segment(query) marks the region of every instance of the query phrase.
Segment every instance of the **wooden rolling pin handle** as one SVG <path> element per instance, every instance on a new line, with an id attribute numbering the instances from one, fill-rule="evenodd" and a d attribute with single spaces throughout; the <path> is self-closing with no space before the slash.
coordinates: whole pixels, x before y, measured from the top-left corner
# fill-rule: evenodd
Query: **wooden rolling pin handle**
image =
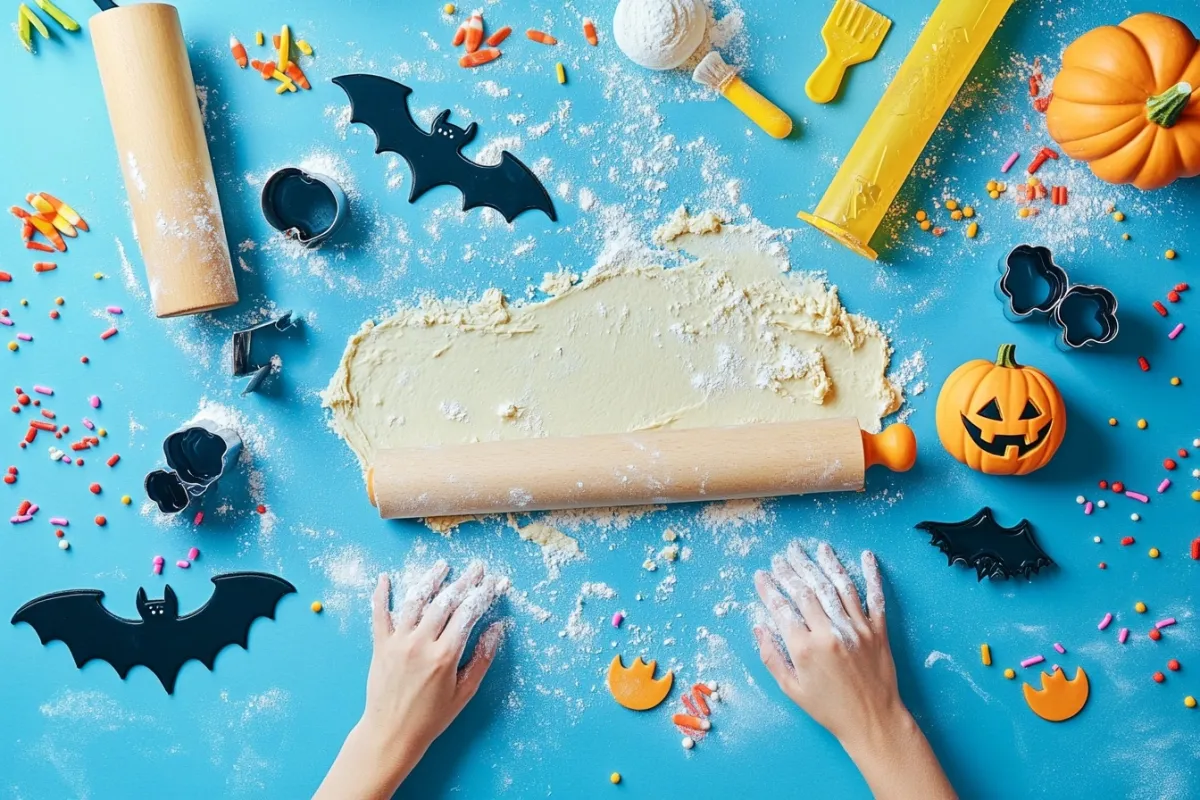
<path id="1" fill-rule="evenodd" d="M 877 464 L 895 472 L 906 472 L 914 466 L 917 454 L 915 434 L 911 428 L 904 424 L 892 424 L 876 435 L 865 431 L 861 432 L 866 469 Z"/>

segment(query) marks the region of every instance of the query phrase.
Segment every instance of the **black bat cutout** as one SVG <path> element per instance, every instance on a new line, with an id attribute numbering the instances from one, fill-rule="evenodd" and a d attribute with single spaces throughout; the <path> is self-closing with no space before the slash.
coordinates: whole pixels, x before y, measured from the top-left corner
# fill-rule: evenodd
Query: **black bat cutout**
<path id="1" fill-rule="evenodd" d="M 409 203 L 436 186 L 453 185 L 463 193 L 463 211 L 482 206 L 494 208 L 509 222 L 526 210 L 541 210 L 553 221 L 557 219 L 551 198 L 534 173 L 511 153 L 503 151 L 499 165 L 478 165 L 460 151 L 475 138 L 478 127 L 473 121 L 465 130 L 448 122 L 449 110 L 442 110 L 427 133 L 414 122 L 408 107 L 408 98 L 413 89 L 395 81 L 371 74 L 352 74 L 332 78 L 333 82 L 345 91 L 351 102 L 351 122 L 365 124 L 375 133 L 377 141 L 375 152 L 394 152 L 404 158 L 413 173 Z"/>
<path id="2" fill-rule="evenodd" d="M 214 591 L 204 606 L 189 614 L 179 617 L 177 597 L 169 585 L 165 587 L 163 600 L 148 600 L 144 588 L 137 591 L 137 609 L 142 620 L 130 620 L 114 615 L 101 604 L 105 593 L 98 590 L 70 590 L 48 594 L 27 602 L 13 615 L 12 624 L 29 623 L 44 645 L 56 639 L 66 643 L 78 668 L 95 658 L 109 663 L 123 680 L 135 665 L 148 667 L 171 695 L 179 672 L 186 661 L 197 659 L 212 671 L 218 652 L 233 643 L 247 649 L 249 628 L 259 616 L 274 619 L 276 607 L 282 597 L 297 590 L 283 578 L 259 572 L 238 572 L 213 576 Z"/>
<path id="3" fill-rule="evenodd" d="M 948 565 L 959 563 L 975 568 L 980 582 L 986 575 L 993 578 L 1023 575 L 1028 580 L 1031 574 L 1054 563 L 1034 539 L 1032 525 L 1024 518 L 1016 526 L 1009 528 L 998 525 L 990 507 L 985 507 L 970 518 L 961 522 L 942 522 L 926 521 L 918 523 L 916 527 L 931 534 L 931 543 L 948 556 Z"/>

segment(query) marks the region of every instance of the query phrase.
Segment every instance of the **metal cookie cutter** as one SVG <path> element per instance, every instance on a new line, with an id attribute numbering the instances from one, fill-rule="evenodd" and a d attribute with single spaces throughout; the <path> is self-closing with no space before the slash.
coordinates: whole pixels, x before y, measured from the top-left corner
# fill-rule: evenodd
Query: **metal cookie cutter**
<path id="1" fill-rule="evenodd" d="M 232 336 L 233 377 L 251 376 L 240 396 L 257 391 L 270 374 L 272 366 L 270 362 L 259 364 L 251 364 L 251 350 L 254 333 L 272 330 L 283 333 L 299 324 L 293 319 L 291 311 L 286 311 L 278 317 L 243 330 L 236 331 Z"/>
<path id="2" fill-rule="evenodd" d="M 308 248 L 318 247 L 340 227 L 348 214 L 348 203 L 345 193 L 335 180 L 319 173 L 308 173 L 296 167 L 288 167 L 277 171 L 268 178 L 263 188 L 261 202 L 263 214 L 270 225 Z"/>
<path id="3" fill-rule="evenodd" d="M 996 296 L 1004 302 L 1004 314 L 1010 321 L 1019 322 L 1043 315 L 1060 334 L 1055 341 L 1058 348 L 1066 352 L 1097 344 L 1107 344 L 1118 336 L 1117 299 L 1108 288 L 1091 285 L 1071 285 L 1065 271 L 1054 262 L 1050 249 L 1021 243 L 999 261 L 1000 277 L 995 286 Z"/>
<path id="4" fill-rule="evenodd" d="M 185 509 L 193 500 L 202 496 L 217 483 L 229 466 L 236 462 L 242 447 L 242 440 L 237 433 L 212 421 L 202 419 L 177 430 L 165 438 L 163 448 L 169 470 L 156 470 L 148 474 L 144 484 L 148 496 L 164 514 L 176 514 Z"/>

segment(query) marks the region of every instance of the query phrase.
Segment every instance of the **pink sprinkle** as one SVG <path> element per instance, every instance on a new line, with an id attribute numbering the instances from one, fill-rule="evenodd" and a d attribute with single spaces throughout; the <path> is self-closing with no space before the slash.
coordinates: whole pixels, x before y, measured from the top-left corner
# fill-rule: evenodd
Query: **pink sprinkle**
<path id="1" fill-rule="evenodd" d="M 194 526 L 199 526 L 203 520 L 204 516 L 204 511 L 198 511 L 195 516 L 193 522 Z"/>
<path id="2" fill-rule="evenodd" d="M 165 558 L 161 555 L 156 555 L 153 559 L 153 563 L 160 565 L 165 564 Z"/>
<path id="3" fill-rule="evenodd" d="M 1119 643 L 1123 644 L 1127 641 L 1129 634 L 1129 628 L 1121 628 L 1119 632 L 1118 639 Z"/>
<path id="4" fill-rule="evenodd" d="M 70 464 L 72 460 L 70 455 L 65 454 L 61 457 L 61 461 L 64 463 Z"/>
<path id="5" fill-rule="evenodd" d="M 1027 668 L 1034 665 L 1044 662 L 1045 660 L 1044 656 L 1040 655 L 1036 655 L 1025 659 L 1020 662 L 1020 666 L 1023 668 Z"/>
<path id="6" fill-rule="evenodd" d="M 0 324 L 10 327 L 14 325 L 13 321 L 6 317 L 0 316 Z"/>
<path id="7" fill-rule="evenodd" d="M 90 406 L 95 409 L 99 408 L 101 404 L 101 401 L 99 397 L 95 395 L 91 395 L 88 399 Z"/>
<path id="8" fill-rule="evenodd" d="M 1176 339 L 1183 330 L 1185 326 L 1183 323 L 1178 323 L 1175 327 L 1168 335 L 1168 338 L 1172 340 Z"/>
<path id="9" fill-rule="evenodd" d="M 200 554 L 200 552 L 197 547 L 193 547 L 188 550 L 187 558 L 189 561 L 193 561 L 197 559 Z"/>
<path id="10" fill-rule="evenodd" d="M 107 340 L 118 333 L 118 329 L 115 327 L 111 327 L 99 335 L 102 340 Z"/>
<path id="11" fill-rule="evenodd" d="M 37 393 L 44 395 L 53 395 L 54 393 L 52 388 L 44 386 L 38 385 L 34 385 L 33 390 Z"/>
<path id="12" fill-rule="evenodd" d="M 106 313 L 118 315 L 123 314 L 123 309 L 118 306 L 111 305 L 106 307 Z"/>
<path id="13" fill-rule="evenodd" d="M 95 430 L 95 426 L 93 422 L 89 419 L 85 417 L 82 422 L 85 427 L 90 430 Z"/>
<path id="14" fill-rule="evenodd" d="M 1007 173 L 1020 157 L 1019 151 L 1012 153 L 1004 163 L 1001 169 L 1001 173 Z"/>
<path id="15" fill-rule="evenodd" d="M 27 510 L 26 513 L 31 516 L 35 514 L 40 510 L 40 506 L 36 504 L 31 504 Z"/>
<path id="16" fill-rule="evenodd" d="M 153 564 L 152 568 L 153 574 L 157 575 L 161 575 L 163 570 L 163 563 L 157 560 Z"/>
<path id="17" fill-rule="evenodd" d="M 1089 515 L 1093 513 L 1094 507 L 1093 503 L 1091 501 L 1087 501 L 1084 507 L 1084 511 L 1085 515 Z"/>
<path id="18" fill-rule="evenodd" d="M 64 527 L 69 526 L 69 522 L 67 518 L 57 517 L 53 517 L 49 519 L 49 524 L 56 527 Z"/>
<path id="19" fill-rule="evenodd" d="M 19 333 L 15 335 L 17 339 L 28 342 L 33 340 L 33 338 L 30 334 L 24 333 Z"/>
<path id="20" fill-rule="evenodd" d="M 1053 646 L 1056 652 L 1060 654 L 1066 654 L 1065 648 L 1061 644 L 1056 642 Z"/>
<path id="21" fill-rule="evenodd" d="M 188 561 L 184 560 L 180 560 L 176 562 L 176 566 L 181 569 L 188 569 L 192 565 Z"/>
<path id="22" fill-rule="evenodd" d="M 1102 631 L 1106 629 L 1110 625 L 1113 620 L 1113 615 L 1107 612 L 1098 625 L 1098 629 Z"/>
<path id="23" fill-rule="evenodd" d="M 17 515 L 10 518 L 10 523 L 16 524 L 23 523 L 27 522 L 33 519 L 32 515 L 25 514 L 27 515 Z"/>
<path id="24" fill-rule="evenodd" d="M 1164 478 L 1157 488 L 1157 493 L 1164 493 L 1172 484 L 1171 479 Z"/>
<path id="25" fill-rule="evenodd" d="M 613 614 L 612 621 L 612 626 L 615 628 L 619 627 L 624 618 L 624 614 L 619 611 Z"/>
<path id="26" fill-rule="evenodd" d="M 1155 628 L 1158 629 L 1169 627 L 1176 624 L 1176 618 L 1166 618 L 1155 623 Z"/>
<path id="27" fill-rule="evenodd" d="M 1125 496 L 1143 503 L 1149 503 L 1149 497 L 1143 494 L 1131 491 L 1126 491 Z"/>

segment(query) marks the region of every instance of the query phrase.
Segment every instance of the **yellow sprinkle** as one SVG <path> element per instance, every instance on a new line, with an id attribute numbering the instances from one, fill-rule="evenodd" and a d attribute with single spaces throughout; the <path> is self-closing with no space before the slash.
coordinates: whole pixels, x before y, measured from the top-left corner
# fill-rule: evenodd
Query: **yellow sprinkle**
<path id="1" fill-rule="evenodd" d="M 957 221 L 963 219 L 963 211 L 956 209 L 951 212 L 951 219 Z"/>
<path id="2" fill-rule="evenodd" d="M 966 236 L 969 238 L 975 238 L 978 232 L 979 227 L 977 222 L 972 222 L 967 226 Z"/>
<path id="3" fill-rule="evenodd" d="M 958 207 L 957 201 L 951 199 L 945 202 L 945 208 L 950 211 L 955 211 Z"/>
<path id="4" fill-rule="evenodd" d="M 264 44 L 265 40 L 264 33 L 260 30 L 256 31 L 255 38 L 256 45 L 261 46 Z"/>
<path id="5" fill-rule="evenodd" d="M 1125 215 L 1121 211 L 1116 211 L 1111 214 L 1113 220 L 1117 222 L 1121 222 L 1125 220 Z"/>
<path id="6" fill-rule="evenodd" d="M 615 785 L 621 783 L 621 774 L 615 772 L 610 775 L 610 782 Z"/>
<path id="7" fill-rule="evenodd" d="M 1015 678 L 1015 671 L 1011 668 L 1006 668 L 1003 673 L 1005 678 L 1011 680 Z"/>
<path id="8" fill-rule="evenodd" d="M 121 498 L 121 503 L 125 505 L 130 505 L 132 502 L 132 498 L 128 495 L 123 495 Z"/>
<path id="9" fill-rule="evenodd" d="M 96 272 L 93 276 L 95 280 L 100 280 L 104 278 L 104 274 L 100 272 Z"/>
<path id="10" fill-rule="evenodd" d="M 971 218 L 975 215 L 975 211 L 973 207 L 969 205 L 962 209 L 963 216 L 967 218 Z"/>
<path id="11" fill-rule="evenodd" d="M 8 349 L 14 352 L 19 349 L 19 345 L 14 340 L 8 344 Z"/>
<path id="12" fill-rule="evenodd" d="M 1170 384 L 1173 386 L 1179 386 L 1181 383 L 1181 379 L 1178 377 L 1172 377 L 1170 380 Z"/>
<path id="13" fill-rule="evenodd" d="M 559 84 L 566 84 L 566 75 L 564 65 L 560 62 L 556 64 L 556 71 L 557 79 Z"/>
<path id="14" fill-rule="evenodd" d="M 921 221 L 919 226 L 922 231 L 929 231 L 931 228 L 931 221 L 927 219 Z"/>
<path id="15" fill-rule="evenodd" d="M 915 215 L 915 219 L 919 222 L 921 221 L 925 221 L 928 217 L 927 213 L 923 210 L 918 210 Z"/>
<path id="16" fill-rule="evenodd" d="M 321 613 L 323 609 L 323 604 L 319 601 L 313 601 L 310 606 L 313 613 Z"/>
<path id="17" fill-rule="evenodd" d="M 1153 559 L 1157 559 L 1160 555 L 1160 551 L 1156 548 L 1151 548 L 1148 552 L 1149 557 Z"/>
<path id="18" fill-rule="evenodd" d="M 1197 704 L 1197 700 L 1192 696 L 1189 695 L 1184 698 L 1184 705 L 1188 708 L 1196 708 Z"/>
<path id="19" fill-rule="evenodd" d="M 1165 258 L 1169 260 L 1175 259 L 1177 254 L 1173 249 L 1168 249 L 1165 253 Z"/>
<path id="20" fill-rule="evenodd" d="M 1021 218 L 1029 218 L 1031 211 L 1028 207 L 1024 207 L 1018 210 L 1018 216 Z"/>
<path id="21" fill-rule="evenodd" d="M 60 296 L 55 298 L 54 303 L 59 306 L 63 305 L 65 301 L 63 297 Z"/>
<path id="22" fill-rule="evenodd" d="M 997 182 L 996 187 L 997 191 L 1002 192 L 1006 191 L 1007 187 L 1006 182 Z"/>
<path id="23" fill-rule="evenodd" d="M 1145 613 L 1147 610 L 1147 606 L 1141 601 L 1137 601 L 1134 606 L 1134 610 L 1138 613 Z"/>
<path id="24" fill-rule="evenodd" d="M 985 189 L 989 192 L 995 191 L 997 188 L 997 182 L 994 180 L 989 180 L 986 185 Z"/>
<path id="25" fill-rule="evenodd" d="M 1130 240 L 1131 237 L 1130 234 L 1126 232 L 1127 233 L 1122 233 L 1121 238 L 1126 241 Z"/>
<path id="26" fill-rule="evenodd" d="M 1040 179 L 1034 176 L 1030 176 L 1026 182 L 1028 186 L 1033 187 L 1040 185 Z"/>
<path id="27" fill-rule="evenodd" d="M 101 427 L 102 428 L 99 428 L 97 432 L 100 437 L 106 437 L 107 433 L 106 429 Z"/>
<path id="28" fill-rule="evenodd" d="M 1118 425 L 1118 420 L 1115 418 L 1110 418 L 1108 422 L 1109 422 L 1109 425 L 1114 427 Z"/>
<path id="29" fill-rule="evenodd" d="M 988 193 L 990 198 L 994 200 L 999 199 L 999 190 L 990 190 Z"/>
<path id="30" fill-rule="evenodd" d="M 988 666 L 992 665 L 992 659 L 989 645 L 985 643 L 981 645 L 981 660 L 983 665 Z"/>
<path id="31" fill-rule="evenodd" d="M 300 39 L 295 42 L 296 47 L 298 48 L 303 55 L 311 57 L 313 54 L 313 50 L 310 44 L 306 40 Z"/>
<path id="32" fill-rule="evenodd" d="M 1149 423 L 1144 419 L 1139 419 L 1136 424 L 1138 428 L 1143 430 L 1147 428 Z"/>
<path id="33" fill-rule="evenodd" d="M 1191 498 L 1195 501 L 1200 501 L 1200 490 L 1196 490 L 1191 493 Z M 16 349 L 13 346 L 14 343 L 10 344 L 10 349 Z"/>
<path id="34" fill-rule="evenodd" d="M 452 3 L 446 3 L 443 7 L 443 13 L 447 15 L 453 15 L 456 11 L 456 6 Z"/>
<path id="35" fill-rule="evenodd" d="M 291 37 L 289 25 L 284 24 L 281 30 L 278 54 L 278 64 L 285 69 L 291 57 Z"/>
<path id="36" fill-rule="evenodd" d="M 23 297 L 20 301 L 21 306 L 28 306 L 28 300 L 24 298 Z"/>

